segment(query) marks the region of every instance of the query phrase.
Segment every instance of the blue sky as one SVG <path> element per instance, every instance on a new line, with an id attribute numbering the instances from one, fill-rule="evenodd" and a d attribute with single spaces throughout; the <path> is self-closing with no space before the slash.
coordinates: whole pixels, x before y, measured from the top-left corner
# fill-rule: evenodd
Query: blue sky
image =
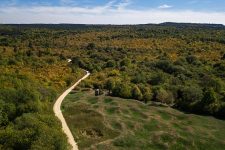
<path id="1" fill-rule="evenodd" d="M 104 5 L 110 2 L 114 2 L 116 4 L 120 3 L 124 1 L 129 3 L 128 7 L 126 8 L 139 9 L 144 9 L 157 8 L 164 5 L 171 6 L 171 9 L 177 10 L 182 9 L 190 10 L 203 11 L 220 11 L 225 12 L 225 0 L 1 0 L 0 6 L 4 7 L 5 6 L 73 6 L 88 7 L 92 7 Z"/>
<path id="2" fill-rule="evenodd" d="M 128 24 L 151 23 L 157 23 L 169 21 L 178 22 L 185 22 L 208 23 L 220 23 L 225 24 L 225 0 L 1 0 L 0 7 L 0 23 L 76 23 L 99 24 Z"/>

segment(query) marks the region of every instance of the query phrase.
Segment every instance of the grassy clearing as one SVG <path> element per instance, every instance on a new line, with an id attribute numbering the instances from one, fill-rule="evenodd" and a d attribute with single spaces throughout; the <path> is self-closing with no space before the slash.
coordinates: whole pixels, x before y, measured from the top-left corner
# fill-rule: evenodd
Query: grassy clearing
<path id="1" fill-rule="evenodd" d="M 219 120 L 212 117 L 201 116 L 190 114 L 185 114 L 171 108 L 148 105 L 145 105 L 135 101 L 103 96 L 95 97 L 92 91 L 86 92 L 76 92 L 69 95 L 63 103 L 64 115 L 71 129 L 76 141 L 77 141 L 80 149 L 105 149 L 103 150 L 112 149 L 143 149 L 147 150 L 156 149 L 194 149 L 221 150 L 225 149 L 225 121 Z"/>

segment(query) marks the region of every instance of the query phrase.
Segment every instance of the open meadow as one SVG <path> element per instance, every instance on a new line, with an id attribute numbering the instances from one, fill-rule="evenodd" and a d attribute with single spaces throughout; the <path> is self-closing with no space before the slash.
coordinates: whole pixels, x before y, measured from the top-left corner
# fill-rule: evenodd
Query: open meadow
<path id="1" fill-rule="evenodd" d="M 100 149 L 104 150 L 123 149 L 132 150 L 145 149 L 172 149 L 174 150 L 179 149 L 196 150 L 194 149 L 221 150 L 225 149 L 225 121 L 216 119 L 213 117 L 193 115 L 194 114 L 187 114 L 163 105 L 155 104 L 151 103 L 147 104 L 141 103 L 135 100 L 112 97 L 102 95 L 98 97 L 94 96 L 94 91 L 90 90 L 91 91 L 74 91 L 66 97 L 62 107 L 63 113 L 69 126 L 80 149 Z"/>

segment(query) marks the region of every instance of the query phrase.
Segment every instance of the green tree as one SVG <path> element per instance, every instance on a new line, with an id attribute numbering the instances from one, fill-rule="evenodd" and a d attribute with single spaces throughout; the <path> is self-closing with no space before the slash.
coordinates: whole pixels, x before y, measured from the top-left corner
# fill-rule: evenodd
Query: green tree
<path id="1" fill-rule="evenodd" d="M 111 95 L 111 91 L 115 88 L 115 84 L 116 84 L 114 80 L 112 79 L 108 79 L 105 84 L 107 90 L 109 90 L 109 95 Z"/>
<path id="2" fill-rule="evenodd" d="M 120 91 L 120 96 L 124 98 L 131 98 L 131 87 L 125 83 L 126 84 L 121 84 Z"/>
<path id="3" fill-rule="evenodd" d="M 219 109 L 219 102 L 216 96 L 216 94 L 212 88 L 208 89 L 204 92 L 204 94 L 203 98 L 200 103 L 200 104 L 202 107 L 204 112 L 211 114 L 215 114 Z"/>
<path id="4" fill-rule="evenodd" d="M 153 96 L 152 90 L 144 85 L 144 88 L 142 85 L 141 90 L 141 91 L 143 94 L 143 101 L 146 103 L 152 100 Z"/>
<path id="5" fill-rule="evenodd" d="M 119 83 L 121 84 L 116 84 L 116 85 L 112 92 L 113 96 L 118 96 L 124 98 L 131 98 L 132 94 L 131 93 L 131 87 L 126 83 Z"/>
<path id="6" fill-rule="evenodd" d="M 158 72 L 158 73 L 152 76 L 149 82 L 151 85 L 157 85 L 164 84 L 166 81 L 166 77 L 164 73 L 160 72 Z"/>
<path id="7" fill-rule="evenodd" d="M 131 60 L 129 58 L 125 58 L 120 62 L 120 66 L 123 67 L 124 66 L 129 67 L 131 64 Z"/>
<path id="8" fill-rule="evenodd" d="M 202 89 L 198 86 L 187 86 L 183 87 L 179 87 L 177 94 L 177 98 L 176 105 L 180 108 L 185 110 L 189 110 L 190 111 L 194 109 L 195 105 L 196 104 L 203 98 L 203 94 Z"/>
<path id="9" fill-rule="evenodd" d="M 147 103 L 152 100 L 152 96 L 153 97 L 152 93 L 148 92 L 143 95 L 143 100 L 146 104 Z"/>
<path id="10" fill-rule="evenodd" d="M 221 105 L 216 115 L 221 118 L 224 119 L 225 119 L 225 103 L 221 104 Z"/>
<path id="11" fill-rule="evenodd" d="M 96 46 L 95 43 L 90 43 L 87 45 L 87 49 L 90 50 L 94 50 Z"/>
<path id="12" fill-rule="evenodd" d="M 111 60 L 109 60 L 108 62 L 107 60 L 106 67 L 108 68 L 112 68 L 116 66 L 116 65 L 115 61 Z"/>
<path id="13" fill-rule="evenodd" d="M 132 90 L 132 98 L 139 100 L 142 100 L 143 98 L 142 92 L 141 91 L 138 86 L 135 85 Z"/>
<path id="14" fill-rule="evenodd" d="M 132 82 L 136 84 L 139 83 L 146 83 L 146 77 L 143 72 L 138 72 L 140 73 L 135 74 L 134 79 L 133 77 Z"/>
<path id="15" fill-rule="evenodd" d="M 14 53 L 17 53 L 19 50 L 20 49 L 16 46 L 14 46 L 13 49 Z"/>
<path id="16" fill-rule="evenodd" d="M 4 112 L 4 108 L 5 104 L 4 101 L 0 100 L 0 126 L 4 126 L 8 124 L 8 118 L 7 113 Z"/>
<path id="17" fill-rule="evenodd" d="M 173 94 L 169 91 L 166 90 L 161 87 L 159 88 L 157 88 L 154 92 L 154 99 L 159 102 L 167 104 L 173 104 L 174 100 Z"/>

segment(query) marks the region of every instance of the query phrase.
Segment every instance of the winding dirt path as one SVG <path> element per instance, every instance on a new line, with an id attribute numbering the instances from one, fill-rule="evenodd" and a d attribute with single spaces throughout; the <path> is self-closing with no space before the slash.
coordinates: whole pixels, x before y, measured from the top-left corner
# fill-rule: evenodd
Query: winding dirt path
<path id="1" fill-rule="evenodd" d="M 62 128 L 65 134 L 67 135 L 69 144 L 72 146 L 72 150 L 78 150 L 78 148 L 77 143 L 76 143 L 72 134 L 65 120 L 65 118 L 64 118 L 60 108 L 62 103 L 64 99 L 78 84 L 83 80 L 87 78 L 90 74 L 87 70 L 86 73 L 86 75 L 75 83 L 75 84 L 64 92 L 56 101 L 54 105 L 53 110 L 55 114 L 55 115 L 62 123 Z"/>

